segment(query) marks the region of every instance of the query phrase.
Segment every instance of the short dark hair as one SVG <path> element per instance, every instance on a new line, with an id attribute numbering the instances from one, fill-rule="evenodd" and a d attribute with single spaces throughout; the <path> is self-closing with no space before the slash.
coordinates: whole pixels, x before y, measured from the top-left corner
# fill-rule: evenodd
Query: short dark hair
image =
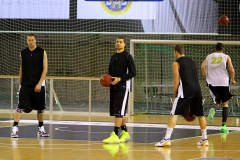
<path id="1" fill-rule="evenodd" d="M 36 39 L 36 38 L 35 34 L 31 33 L 30 32 L 27 36 L 27 37 L 32 36 Z"/>
<path id="2" fill-rule="evenodd" d="M 216 45 L 216 50 L 219 51 L 223 50 L 224 46 L 223 43 L 218 42 Z"/>
<path id="3" fill-rule="evenodd" d="M 123 39 L 124 43 L 126 43 L 125 40 L 125 38 L 120 36 L 116 38 L 119 39 Z"/>
<path id="4" fill-rule="evenodd" d="M 180 55 L 184 54 L 184 46 L 181 44 L 179 44 L 175 46 L 174 49 L 175 51 L 179 52 Z"/>

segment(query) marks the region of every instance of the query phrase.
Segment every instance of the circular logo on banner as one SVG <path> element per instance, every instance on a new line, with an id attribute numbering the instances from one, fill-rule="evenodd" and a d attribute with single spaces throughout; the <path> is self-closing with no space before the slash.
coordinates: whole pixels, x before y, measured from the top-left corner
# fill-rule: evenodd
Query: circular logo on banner
<path id="1" fill-rule="evenodd" d="M 121 15 L 127 12 L 131 6 L 132 4 L 132 2 L 129 2 L 125 0 L 122 2 L 118 0 L 108 0 L 101 2 L 101 4 L 102 6 L 106 12 L 112 15 Z"/>

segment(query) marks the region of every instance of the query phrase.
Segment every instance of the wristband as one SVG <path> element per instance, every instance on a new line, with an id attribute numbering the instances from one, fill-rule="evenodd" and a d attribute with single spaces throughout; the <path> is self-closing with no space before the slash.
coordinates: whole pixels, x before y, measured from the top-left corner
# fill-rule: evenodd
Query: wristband
<path id="1" fill-rule="evenodd" d="M 118 80 L 121 81 L 121 78 L 119 76 Z"/>

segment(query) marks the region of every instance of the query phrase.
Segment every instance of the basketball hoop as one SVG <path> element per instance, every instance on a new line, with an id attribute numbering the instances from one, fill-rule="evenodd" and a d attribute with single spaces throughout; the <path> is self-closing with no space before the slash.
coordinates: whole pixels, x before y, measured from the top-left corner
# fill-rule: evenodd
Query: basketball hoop
<path id="1" fill-rule="evenodd" d="M 120 12 L 121 11 L 122 3 L 125 1 L 123 0 L 109 0 L 111 5 L 111 11 L 118 12 Z"/>

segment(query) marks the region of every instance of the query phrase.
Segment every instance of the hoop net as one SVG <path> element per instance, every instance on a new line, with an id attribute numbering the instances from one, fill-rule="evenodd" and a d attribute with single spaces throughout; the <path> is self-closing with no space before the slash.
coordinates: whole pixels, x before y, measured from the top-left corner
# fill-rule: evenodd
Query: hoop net
<path id="1" fill-rule="evenodd" d="M 109 0 L 111 5 L 111 11 L 113 11 L 117 12 L 121 11 L 121 7 L 123 2 L 125 1 L 123 0 Z"/>

